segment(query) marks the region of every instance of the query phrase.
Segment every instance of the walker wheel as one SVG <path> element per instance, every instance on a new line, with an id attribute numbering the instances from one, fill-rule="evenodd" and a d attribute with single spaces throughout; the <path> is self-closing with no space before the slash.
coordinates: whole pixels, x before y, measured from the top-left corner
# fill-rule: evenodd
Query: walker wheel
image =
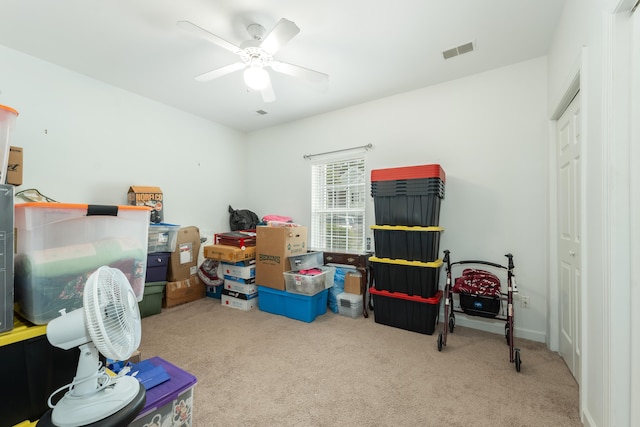
<path id="1" fill-rule="evenodd" d="M 505 338 L 507 342 L 507 345 L 510 345 L 510 333 L 509 335 L 510 329 L 508 324 L 505 324 Z"/>
<path id="2" fill-rule="evenodd" d="M 521 361 L 520 354 L 519 350 L 516 350 L 515 353 L 515 361 L 516 371 L 519 372 L 520 372 L 521 368 Z"/>
<path id="3" fill-rule="evenodd" d="M 441 351 L 443 346 L 443 335 L 441 331 L 438 336 L 437 344 L 438 348 L 438 351 Z"/>
<path id="4" fill-rule="evenodd" d="M 450 315 L 448 323 L 449 331 L 451 333 L 453 333 L 455 326 L 455 317 Z"/>

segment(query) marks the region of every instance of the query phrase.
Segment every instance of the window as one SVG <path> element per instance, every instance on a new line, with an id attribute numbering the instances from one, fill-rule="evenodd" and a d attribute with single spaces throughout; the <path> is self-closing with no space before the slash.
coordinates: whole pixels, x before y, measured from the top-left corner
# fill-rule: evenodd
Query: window
<path id="1" fill-rule="evenodd" d="M 316 164 L 312 165 L 312 207 L 311 230 L 311 247 L 320 250 L 333 250 L 349 252 L 363 252 L 365 247 L 365 212 L 366 188 L 365 159 L 363 155 L 358 157 Z"/>

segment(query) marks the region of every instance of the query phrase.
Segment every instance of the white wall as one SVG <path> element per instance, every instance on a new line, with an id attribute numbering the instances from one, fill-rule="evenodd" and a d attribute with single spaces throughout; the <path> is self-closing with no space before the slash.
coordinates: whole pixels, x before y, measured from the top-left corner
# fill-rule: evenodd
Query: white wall
<path id="1" fill-rule="evenodd" d="M 203 231 L 228 231 L 228 205 L 243 205 L 245 197 L 242 193 L 247 184 L 239 172 L 244 168 L 245 135 L 239 132 L 102 83 L 43 61 L 0 46 L 0 104 L 10 106 L 20 112 L 10 144 L 24 148 L 24 182 L 16 191 L 34 188 L 57 201 L 73 203 L 108 204 L 125 204 L 129 185 L 154 185 L 163 188 L 165 203 L 165 222 L 197 226 Z"/>
<path id="2" fill-rule="evenodd" d="M 520 294 L 530 296 L 531 308 L 516 313 L 516 335 L 544 342 L 546 333 L 547 221 L 548 124 L 546 113 L 546 58 L 539 58 L 511 66 L 341 110 L 278 127 L 248 134 L 247 173 L 253 185 L 248 188 L 250 207 L 260 214 L 279 214 L 291 216 L 297 222 L 310 225 L 310 164 L 302 155 L 373 144 L 367 155 L 367 169 L 439 163 L 447 174 L 445 197 L 441 205 L 440 224 L 444 229 L 439 248 L 452 250 L 452 261 L 479 258 L 504 264 L 506 252 L 513 252 Z M 471 318 L 470 322 L 478 327 L 500 333 L 504 332 L 504 322 L 477 321 Z M 372 198 L 368 207 L 368 226 L 374 223 Z M 457 324 L 465 324 L 463 316 L 458 316 Z"/>

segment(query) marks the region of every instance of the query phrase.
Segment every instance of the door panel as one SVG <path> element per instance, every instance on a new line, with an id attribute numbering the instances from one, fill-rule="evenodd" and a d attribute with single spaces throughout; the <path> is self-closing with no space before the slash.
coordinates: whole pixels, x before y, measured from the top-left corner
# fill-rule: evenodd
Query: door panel
<path id="1" fill-rule="evenodd" d="M 580 360 L 580 288 L 581 268 L 580 264 L 581 244 L 581 140 L 580 97 L 578 93 L 558 121 L 557 132 L 557 159 L 558 229 L 557 243 L 558 251 L 559 314 L 560 322 L 560 353 L 577 381 L 580 382 L 579 374 Z"/>

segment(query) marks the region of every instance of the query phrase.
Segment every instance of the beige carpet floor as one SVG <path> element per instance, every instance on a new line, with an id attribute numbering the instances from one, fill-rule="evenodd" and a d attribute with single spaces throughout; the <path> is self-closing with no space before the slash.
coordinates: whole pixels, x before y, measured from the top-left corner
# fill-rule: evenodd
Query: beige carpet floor
<path id="1" fill-rule="evenodd" d="M 448 344 L 441 353 L 437 349 L 437 333 L 426 335 L 375 323 L 374 316 L 354 319 L 329 312 L 307 323 L 253 309 L 246 311 L 221 306 L 219 299 L 205 298 L 142 319 L 142 359 L 159 356 L 197 377 L 198 382 L 194 388 L 193 427 L 225 426 L 580 426 L 577 385 L 560 356 L 548 350 L 544 344 L 515 338 L 515 345 L 521 349 L 522 366 L 519 374 L 509 360 L 509 348 L 503 336 L 458 326 L 448 337 Z"/>

